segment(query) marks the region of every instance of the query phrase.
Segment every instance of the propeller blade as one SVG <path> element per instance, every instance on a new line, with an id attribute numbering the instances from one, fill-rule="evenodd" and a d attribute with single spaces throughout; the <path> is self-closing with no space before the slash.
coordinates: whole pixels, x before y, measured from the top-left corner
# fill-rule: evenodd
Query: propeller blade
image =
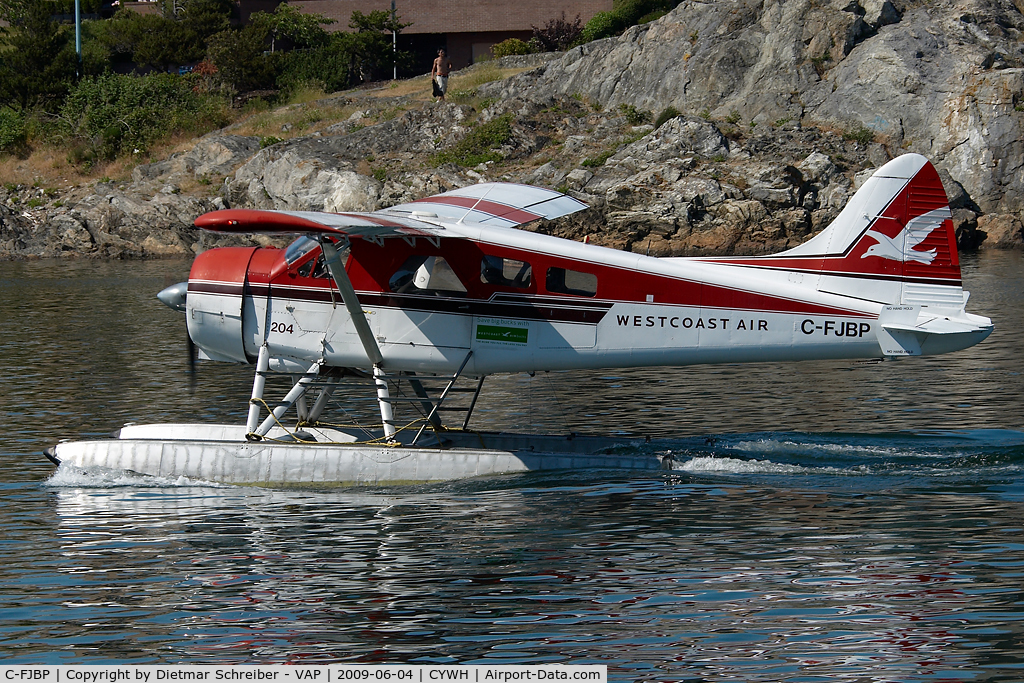
<path id="1" fill-rule="evenodd" d="M 196 385 L 197 372 L 196 370 L 198 355 L 198 349 L 191 337 L 186 328 L 186 334 L 188 358 L 188 369 L 190 394 L 194 394 Z"/>
<path id="2" fill-rule="evenodd" d="M 157 294 L 157 298 L 171 309 L 182 312 L 186 311 L 186 304 L 188 285 L 186 281 L 165 288 Z M 186 335 L 188 359 L 188 372 L 190 393 L 194 394 L 196 383 L 196 363 L 198 356 L 198 350 L 186 328 Z"/>

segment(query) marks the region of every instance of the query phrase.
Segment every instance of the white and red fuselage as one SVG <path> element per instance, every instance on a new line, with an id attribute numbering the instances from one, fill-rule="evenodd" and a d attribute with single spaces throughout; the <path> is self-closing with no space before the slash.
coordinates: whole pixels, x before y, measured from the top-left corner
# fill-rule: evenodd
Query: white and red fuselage
<path id="1" fill-rule="evenodd" d="M 188 281 L 160 292 L 161 301 L 186 313 L 189 335 L 207 358 L 257 365 L 246 425 L 161 424 L 125 426 L 111 439 L 59 443 L 45 453 L 55 463 L 233 483 L 371 483 L 430 481 L 544 469 L 672 467 L 672 456 L 642 451 L 609 454 L 615 439 L 515 435 L 468 431 L 469 418 L 486 375 L 505 372 L 730 362 L 926 355 L 963 349 L 984 339 L 993 330 L 989 319 L 967 313 L 949 206 L 936 171 L 922 156 L 905 155 L 877 170 L 829 227 L 801 246 L 773 256 L 734 258 L 653 258 L 516 230 L 515 225 L 579 211 L 584 204 L 552 190 L 501 183 L 475 185 L 378 212 L 353 214 L 226 210 L 200 216 L 196 226 L 215 231 L 303 234 L 288 248 L 219 248 L 197 256 Z M 319 420 L 345 374 L 337 368 L 371 371 L 381 415 L 380 429 L 338 426 Z M 456 379 L 479 377 L 461 429 L 446 427 L 437 414 Z M 294 385 L 274 408 L 263 397 L 267 372 L 292 373 Z M 394 401 L 418 402 L 424 416 L 409 422 L 395 419 Z M 282 420 L 294 405 L 298 422 L 293 431 Z M 404 380 L 417 396 L 390 393 Z M 432 395 L 423 381 L 448 383 Z"/>
<path id="2" fill-rule="evenodd" d="M 948 202 L 935 169 L 921 156 L 905 155 L 878 170 L 830 227 L 802 246 L 774 256 L 721 258 L 655 258 L 523 231 L 510 226 L 579 209 L 564 195 L 525 186 L 495 184 L 474 194 L 466 189 L 371 214 L 320 214 L 235 210 L 215 212 L 196 220 L 200 228 L 232 232 L 290 232 L 337 236 L 349 244 L 343 266 L 378 346 L 384 371 L 452 372 L 470 357 L 463 372 L 469 375 L 546 370 L 836 358 L 866 358 L 943 353 L 972 346 L 992 332 L 990 320 L 967 313 Z M 254 362 L 265 343 L 272 371 L 301 372 L 318 359 L 325 365 L 369 369 L 373 365 L 337 285 L 324 265 L 319 242 L 300 239 L 289 248 L 220 248 L 200 254 L 189 277 L 186 307 L 190 336 L 209 359 Z M 530 207 L 546 202 L 562 203 L 548 212 Z"/>

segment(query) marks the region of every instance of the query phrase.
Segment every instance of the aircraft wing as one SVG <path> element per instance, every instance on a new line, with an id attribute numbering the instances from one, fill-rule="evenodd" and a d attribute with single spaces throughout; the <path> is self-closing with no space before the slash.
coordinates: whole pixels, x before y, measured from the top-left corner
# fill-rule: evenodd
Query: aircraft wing
<path id="1" fill-rule="evenodd" d="M 533 186 L 510 183 L 481 183 L 389 208 L 380 213 L 387 216 L 433 213 L 437 216 L 462 222 L 504 227 L 515 227 L 541 218 L 553 219 L 585 209 L 587 205 L 571 197 L 556 191 Z"/>
<path id="2" fill-rule="evenodd" d="M 338 213 L 237 209 L 227 209 L 204 214 L 196 219 L 195 226 L 209 231 L 225 233 L 258 233 L 283 234 L 321 233 L 360 237 L 374 240 L 384 237 L 439 237 L 445 233 L 444 228 L 417 220 L 399 216 L 389 216 L 379 213 Z"/>
<path id="3" fill-rule="evenodd" d="M 230 233 L 325 233 L 359 237 L 375 240 L 386 237 L 447 237 L 448 231 L 442 226 L 434 223 L 438 218 L 491 226 L 514 227 L 540 218 L 553 219 L 584 209 L 588 206 L 573 198 L 555 191 L 537 187 L 508 183 L 484 183 L 463 188 L 373 212 L 329 213 L 321 212 L 230 209 L 211 212 L 196 218 L 195 227 L 215 232 Z"/>

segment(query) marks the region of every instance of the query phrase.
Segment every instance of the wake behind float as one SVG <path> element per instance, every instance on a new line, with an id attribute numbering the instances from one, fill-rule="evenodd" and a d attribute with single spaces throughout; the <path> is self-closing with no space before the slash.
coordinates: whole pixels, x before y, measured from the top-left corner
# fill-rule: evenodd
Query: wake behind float
<path id="1" fill-rule="evenodd" d="M 515 229 L 534 220 L 559 218 L 586 207 L 572 197 L 546 189 L 506 183 L 484 183 L 370 213 L 337 213 L 224 210 L 200 216 L 195 226 L 216 232 L 300 234 L 288 248 L 218 248 L 197 256 L 188 281 L 160 292 L 162 302 L 185 313 L 189 336 L 203 359 L 256 365 L 246 425 L 128 425 L 110 440 L 59 443 L 46 454 L 55 462 L 123 469 L 165 477 L 187 476 L 222 482 L 274 484 L 414 482 L 546 469 L 663 467 L 659 457 L 617 447 L 623 440 L 481 433 L 470 430 L 471 416 L 488 374 L 538 371 L 818 359 L 857 359 L 941 354 L 973 346 L 992 333 L 991 320 L 967 312 L 951 214 L 938 174 L 923 156 L 908 153 L 877 169 L 828 228 L 797 248 L 766 257 L 653 258 Z M 381 421 L 374 431 L 337 427 L 328 419 L 344 376 L 358 375 L 373 383 Z M 276 372 L 292 376 L 293 387 L 273 406 L 264 399 L 266 377 Z M 450 399 L 461 393 L 468 399 L 459 407 Z M 443 419 L 457 408 L 463 420 Z"/>

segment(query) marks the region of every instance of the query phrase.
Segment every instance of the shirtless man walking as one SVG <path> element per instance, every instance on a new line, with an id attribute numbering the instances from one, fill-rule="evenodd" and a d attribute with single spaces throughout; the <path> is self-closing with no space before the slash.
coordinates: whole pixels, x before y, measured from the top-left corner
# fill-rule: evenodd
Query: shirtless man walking
<path id="1" fill-rule="evenodd" d="M 447 56 L 446 50 L 442 48 L 438 50 L 438 57 L 434 60 L 431 73 L 433 84 L 433 94 L 439 98 L 439 101 L 445 101 L 445 94 L 447 90 L 449 74 L 453 66 Z"/>

